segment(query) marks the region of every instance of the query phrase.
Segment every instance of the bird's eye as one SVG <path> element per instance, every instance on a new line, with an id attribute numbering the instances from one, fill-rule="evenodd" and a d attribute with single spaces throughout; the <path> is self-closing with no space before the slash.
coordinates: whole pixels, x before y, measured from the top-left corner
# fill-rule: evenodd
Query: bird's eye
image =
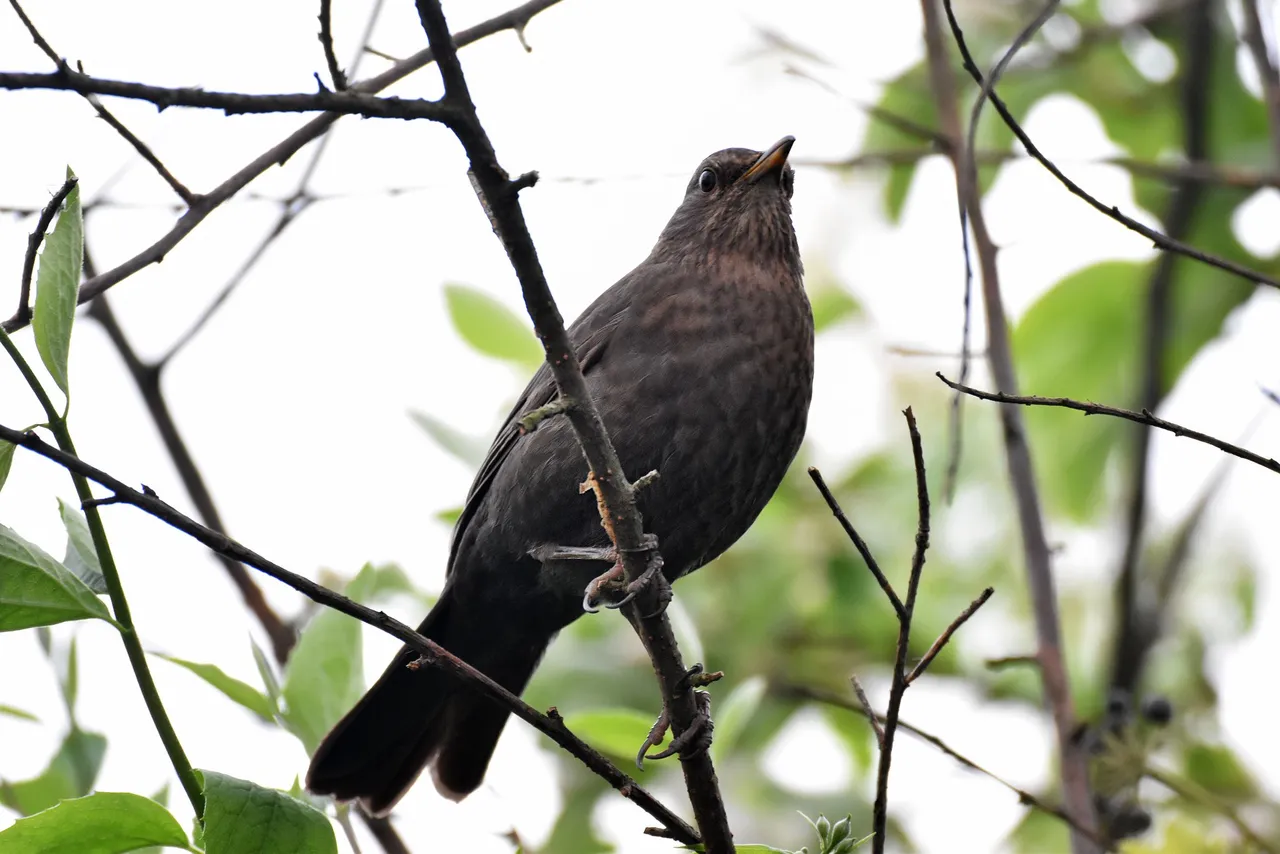
<path id="1" fill-rule="evenodd" d="M 717 184 L 717 178 L 715 173 L 710 169 L 706 169 L 699 175 L 699 188 L 705 193 L 709 193 L 714 190 Z"/>

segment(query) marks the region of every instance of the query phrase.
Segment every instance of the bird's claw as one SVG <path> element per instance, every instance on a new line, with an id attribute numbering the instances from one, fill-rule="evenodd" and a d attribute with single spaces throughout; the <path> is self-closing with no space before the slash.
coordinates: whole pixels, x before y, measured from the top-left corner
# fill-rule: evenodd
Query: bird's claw
<path id="1" fill-rule="evenodd" d="M 636 758 L 637 767 L 643 771 L 643 761 L 647 759 L 655 761 L 667 758 L 677 754 L 683 757 L 697 756 L 708 750 L 711 744 L 713 725 L 710 715 L 710 694 L 699 691 L 694 693 L 697 711 L 690 727 L 674 737 L 667 749 L 651 755 L 646 752 L 661 743 L 670 725 L 669 714 L 665 707 L 646 738 Z"/>
<path id="2" fill-rule="evenodd" d="M 657 545 L 657 538 L 651 534 L 644 534 L 639 551 L 649 555 L 648 564 L 643 574 L 630 583 L 625 582 L 625 572 L 622 560 L 616 549 L 612 550 L 615 561 L 608 571 L 593 579 L 586 587 L 583 602 L 583 610 L 595 614 L 601 605 L 610 609 L 619 609 L 631 602 L 652 583 L 661 570 L 663 562 L 654 555 Z"/>

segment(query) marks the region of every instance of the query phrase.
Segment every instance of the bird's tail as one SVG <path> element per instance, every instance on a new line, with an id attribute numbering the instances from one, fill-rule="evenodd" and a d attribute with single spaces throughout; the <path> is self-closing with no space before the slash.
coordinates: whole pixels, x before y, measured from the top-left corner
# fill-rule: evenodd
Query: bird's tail
<path id="1" fill-rule="evenodd" d="M 439 793 L 458 801 L 479 787 L 509 713 L 438 668 L 426 666 L 414 670 L 407 667 L 418 655 L 406 647 L 350 712 L 331 730 L 314 753 L 307 776 L 307 787 L 312 793 L 332 795 L 339 800 L 358 799 L 373 815 L 387 814 L 429 764 L 434 764 L 433 777 Z M 523 691 L 549 641 L 515 647 L 503 644 L 503 628 L 474 625 L 459 619 L 448 589 L 417 630 L 477 668 L 517 695 Z M 526 642 L 530 637 L 516 631 L 515 636 Z"/>

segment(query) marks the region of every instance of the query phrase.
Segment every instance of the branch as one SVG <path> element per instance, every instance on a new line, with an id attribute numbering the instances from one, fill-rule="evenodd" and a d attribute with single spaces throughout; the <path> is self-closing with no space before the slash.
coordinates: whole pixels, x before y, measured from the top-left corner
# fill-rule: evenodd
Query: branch
<path id="1" fill-rule="evenodd" d="M 195 197 L 188 188 L 175 178 L 145 143 L 116 118 L 97 98 L 91 95 L 85 95 L 86 99 L 100 116 L 105 121 L 115 130 L 147 161 L 185 203 L 189 205 L 195 201 Z M 10 3 L 37 45 L 53 62 L 60 71 L 68 68 L 66 61 L 56 53 L 50 44 L 41 34 L 27 15 L 17 0 L 10 0 Z"/>
<path id="2" fill-rule="evenodd" d="M 877 778 L 876 798 L 873 809 L 873 854 L 883 854 L 887 840 L 888 781 L 895 735 L 898 727 L 901 704 L 908 685 L 906 664 L 909 651 L 911 624 L 926 552 L 929 544 L 930 520 L 930 507 L 921 440 L 912 411 L 909 407 L 904 413 L 910 434 L 916 475 L 918 508 L 918 525 L 906 596 L 899 620 L 899 632 L 892 681 L 884 723 Z"/>
<path id="3" fill-rule="evenodd" d="M 1241 8 L 1243 19 L 1243 38 L 1249 50 L 1259 75 L 1263 91 L 1263 98 L 1266 108 L 1271 132 L 1274 160 L 1273 166 L 1280 168 L 1280 75 L 1272 58 L 1263 32 L 1257 0 L 1241 0 Z"/>
<path id="4" fill-rule="evenodd" d="M 15 317 L 21 317 L 24 323 L 31 317 L 30 293 L 35 264 L 39 248 L 53 220 L 66 198 L 78 183 L 78 178 L 72 177 L 66 180 L 42 210 L 35 229 L 29 236 L 21 277 L 18 309 Z"/>
<path id="5" fill-rule="evenodd" d="M 339 66 L 335 53 L 333 37 L 331 29 L 331 0 L 320 0 L 319 21 L 320 25 L 319 40 L 322 46 L 328 68 L 335 90 L 342 91 L 348 88 L 348 84 L 345 74 Z"/>
<path id="6" fill-rule="evenodd" d="M 1036 629 L 1039 659 L 1046 700 L 1053 716 L 1060 756 L 1060 771 L 1066 808 L 1086 829 L 1096 826 L 1089 788 L 1087 757 L 1070 739 L 1077 722 L 1062 647 L 1061 630 L 1051 560 L 1035 477 L 1021 412 L 1006 407 L 1000 411 L 1008 472 L 1017 510 Z M 935 0 L 922 0 L 927 57 L 935 100 L 945 134 L 952 142 L 952 156 L 958 197 L 971 222 L 982 273 L 989 364 L 999 390 L 1016 395 L 1018 387 L 1000 285 L 995 246 L 985 223 L 974 161 L 963 149 L 955 82 Z M 949 0 L 941 0 L 967 67 L 1004 118 L 1007 112 L 992 87 L 987 87 L 964 43 Z M 1089 834 L 1072 833 L 1072 850 L 1077 854 L 1093 851 Z M 1028 40 L 1046 16 L 1042 15 L 1020 35 L 1013 47 Z"/>
<path id="7" fill-rule="evenodd" d="M 1086 191 L 1068 177 L 1048 158 L 1040 151 L 992 88 L 990 92 L 991 102 L 1006 124 L 1018 139 L 1031 157 L 1036 160 L 1073 194 L 1104 215 L 1152 241 L 1155 246 L 1162 250 L 1177 253 L 1231 273 L 1254 283 L 1280 288 L 1280 281 L 1225 258 L 1195 248 L 1147 226 L 1124 214 L 1115 206 L 1108 206 Z M 984 85 L 984 77 L 974 61 L 952 9 L 951 0 L 943 0 L 951 30 L 963 57 L 965 69 L 980 86 Z"/>
<path id="8" fill-rule="evenodd" d="M 89 314 L 102 325 L 119 354 L 136 386 L 178 474 L 201 519 L 211 529 L 225 535 L 226 529 L 203 477 L 177 427 L 160 385 L 161 375 L 158 366 L 143 363 L 125 336 L 105 296 L 90 305 Z M 276 661 L 284 663 L 296 640 L 295 631 L 276 614 L 257 585 L 241 563 L 219 553 L 220 559 L 246 605 L 267 634 Z"/>
<path id="9" fill-rule="evenodd" d="M 199 225 L 212 211 L 274 165 L 282 164 L 305 145 L 323 134 L 343 114 L 328 112 L 311 120 L 281 142 L 262 154 L 208 193 L 199 198 L 167 233 L 151 245 L 120 265 L 84 282 L 79 292 L 79 303 L 84 304 L 131 275 L 159 261 Z M 530 0 L 522 5 L 458 33 L 453 41 L 458 47 L 464 46 L 499 32 L 521 29 L 538 13 L 556 4 L 561 0 Z M 434 54 L 429 48 L 399 62 L 389 70 L 350 87 L 349 92 L 373 93 L 382 90 L 434 61 Z M 16 316 L 2 323 L 4 331 L 11 332 L 26 325 L 30 318 L 20 319 Z"/>
<path id="10" fill-rule="evenodd" d="M 891 604 L 900 620 L 907 615 L 902 602 L 879 566 L 865 542 L 853 527 L 837 500 L 830 490 L 817 467 L 809 467 L 808 472 L 835 517 L 840 523 Z"/>
<path id="11" fill-rule="evenodd" d="M 154 104 L 160 111 L 172 107 L 184 107 L 220 110 L 226 115 L 305 112 L 326 112 L 357 115 L 369 118 L 426 119 L 449 124 L 453 119 L 450 109 L 441 103 L 429 100 L 371 96 L 352 90 L 337 92 L 249 94 L 245 93 L 210 91 L 193 87 L 174 88 L 95 77 L 66 67 L 55 73 L 0 72 L 0 89 L 17 90 L 41 89 L 74 91 L 82 95 L 105 95 L 145 101 Z"/>
<path id="12" fill-rule="evenodd" d="M 1137 636 L 1147 616 L 1138 612 L 1146 609 L 1140 598 L 1142 551 L 1146 523 L 1151 434 L 1149 426 L 1138 429 L 1134 449 L 1125 543 L 1117 576 L 1117 626 L 1110 678 L 1111 687 L 1132 694 L 1140 677 L 1149 645 Z M 1210 89 L 1215 36 L 1209 0 L 1197 0 L 1187 7 L 1184 24 L 1184 53 L 1186 57 L 1180 82 L 1183 107 L 1183 149 L 1189 161 L 1204 161 L 1208 158 L 1208 128 L 1212 126 Z M 1169 334 L 1175 321 L 1173 291 L 1178 255 L 1163 252 L 1158 258 L 1148 286 L 1138 405 L 1143 412 L 1155 411 L 1163 400 Z M 1188 235 L 1204 192 L 1202 185 L 1188 181 L 1176 185 L 1163 220 L 1169 236 L 1180 240 Z"/>
<path id="13" fill-rule="evenodd" d="M 867 696 L 855 674 L 850 677 L 852 687 L 875 732 L 880 749 L 876 794 L 873 812 L 873 853 L 883 854 L 887 840 L 888 785 L 895 734 L 899 724 L 899 713 L 906 690 L 925 670 L 954 634 L 994 593 L 989 587 L 947 627 L 916 666 L 908 674 L 907 665 L 914 608 L 929 542 L 930 526 L 930 501 L 921 439 L 912 410 L 908 408 L 904 413 L 911 439 L 917 491 L 918 525 L 905 602 L 900 602 L 869 551 L 845 516 L 816 468 L 808 469 L 811 477 L 856 546 L 896 611 L 899 629 L 889 700 L 882 727 L 878 717 L 870 712 Z"/>
<path id="14" fill-rule="evenodd" d="M 940 380 L 951 388 L 981 399 L 1006 404 L 1055 407 L 1071 409 L 1090 415 L 1102 415 L 1120 418 L 1159 429 L 1212 446 L 1226 453 L 1248 461 L 1280 474 L 1280 463 L 1271 458 L 1266 458 L 1233 444 L 1209 435 L 1157 417 L 1147 411 L 1135 412 L 1106 405 L 1064 398 L 1012 395 L 999 392 L 989 392 L 955 383 L 940 373 L 936 374 Z"/>
<path id="15" fill-rule="evenodd" d="M 699 834 L 609 761 L 567 729 L 557 713 L 543 715 L 496 682 L 404 624 L 288 570 L 222 534 L 192 520 L 152 494 L 139 491 L 74 456 L 48 445 L 33 431 L 18 431 L 0 424 L 0 439 L 19 445 L 111 491 L 111 502 L 132 505 L 196 540 L 222 556 L 255 568 L 322 605 L 336 610 L 387 633 L 418 651 L 421 656 L 501 705 L 550 738 L 662 824 L 685 844 L 698 844 Z"/>
<path id="16" fill-rule="evenodd" d="M 899 719 L 899 728 L 926 742 L 964 766 L 985 776 L 1017 795 L 1020 803 L 1058 819 L 1076 831 L 1089 837 L 1105 850 L 1114 850 L 1114 845 L 1078 823 L 1064 810 L 1047 804 L 1032 793 L 1013 784 L 954 749 L 940 738 L 905 721 Z M 884 716 L 875 713 L 865 704 L 857 704 L 840 695 L 807 686 L 787 684 L 778 687 L 776 691 L 781 696 L 807 699 L 859 714 L 878 726 L 885 720 Z"/>
<path id="17" fill-rule="evenodd" d="M 438 0 L 417 0 L 418 15 L 438 63 L 445 94 L 441 101 L 453 115 L 450 126 L 467 154 L 473 187 L 518 277 L 527 309 L 544 349 L 548 367 L 568 408 L 566 413 L 590 467 L 589 480 L 597 495 L 602 521 L 620 556 L 629 585 L 650 579 L 643 604 L 633 600 L 625 612 L 648 652 L 661 688 L 664 708 L 677 739 L 706 725 L 663 606 L 670 595 L 656 549 L 646 540 L 634 490 L 626 476 L 583 377 L 582 370 L 545 277 L 519 203 L 518 191 L 525 181 L 511 179 L 501 165 L 477 114 Z M 709 750 L 681 753 L 681 765 L 695 818 L 709 854 L 724 854 L 735 849 Z"/>

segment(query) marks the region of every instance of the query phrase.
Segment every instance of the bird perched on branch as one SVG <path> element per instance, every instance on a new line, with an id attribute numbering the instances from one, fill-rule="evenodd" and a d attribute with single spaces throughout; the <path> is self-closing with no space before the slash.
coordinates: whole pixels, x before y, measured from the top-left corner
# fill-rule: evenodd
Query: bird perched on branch
<path id="1" fill-rule="evenodd" d="M 590 389 L 626 473 L 634 478 L 656 470 L 661 476 L 638 494 L 646 530 L 656 536 L 671 581 L 708 563 L 745 534 L 777 487 L 802 442 L 812 390 L 813 321 L 789 209 L 795 175 L 787 160 L 794 138 L 786 137 L 764 152 L 728 148 L 706 158 L 693 174 L 682 201 L 646 260 L 601 295 L 568 330 Z M 608 540 L 592 496 L 578 492 L 588 466 L 566 418 L 547 418 L 530 431 L 521 428 L 520 418 L 552 402 L 558 392 L 545 363 L 533 376 L 483 461 L 455 529 L 444 591 L 418 630 L 516 694 L 521 693 L 555 634 L 580 616 L 598 591 L 588 589 L 607 567 Z M 357 705 L 336 725 L 316 751 L 306 781 L 311 792 L 360 801 L 373 814 L 387 813 L 428 765 L 440 793 L 458 801 L 479 787 L 509 713 L 437 667 L 408 668 L 419 655 L 407 646 Z"/>

